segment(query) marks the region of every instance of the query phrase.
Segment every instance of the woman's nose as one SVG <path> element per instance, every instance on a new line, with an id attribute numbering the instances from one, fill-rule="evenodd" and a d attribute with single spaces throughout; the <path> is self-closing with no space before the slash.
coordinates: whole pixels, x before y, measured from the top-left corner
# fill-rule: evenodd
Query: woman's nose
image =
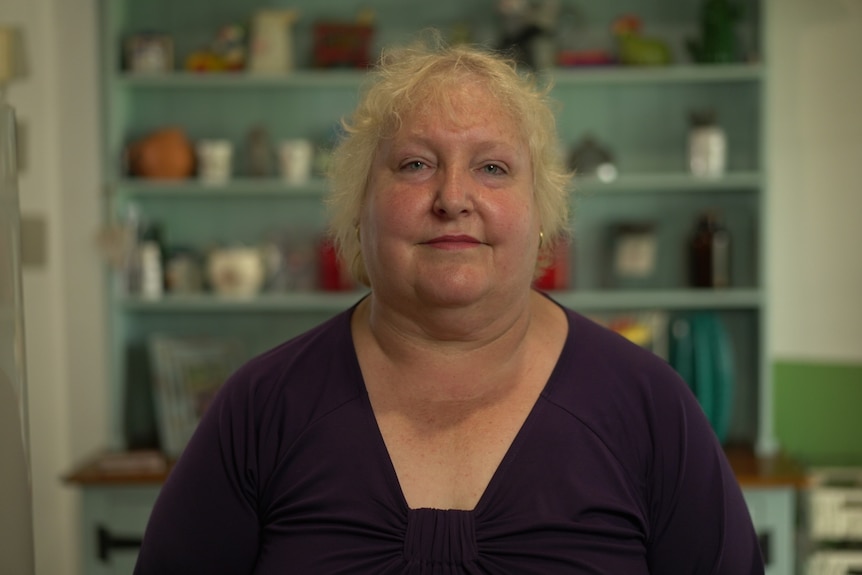
<path id="1" fill-rule="evenodd" d="M 458 172 L 450 171 L 443 174 L 437 186 L 433 207 L 434 213 L 441 217 L 455 217 L 462 214 L 467 214 L 472 210 L 473 202 L 470 179 L 469 177 Z"/>

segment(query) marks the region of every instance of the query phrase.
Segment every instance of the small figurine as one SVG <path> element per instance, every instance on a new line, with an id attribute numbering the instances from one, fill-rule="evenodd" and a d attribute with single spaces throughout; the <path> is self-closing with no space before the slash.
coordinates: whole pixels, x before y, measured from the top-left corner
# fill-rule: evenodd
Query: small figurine
<path id="1" fill-rule="evenodd" d="M 596 46 L 589 32 L 588 19 L 578 7 L 569 6 L 560 13 L 557 26 L 558 41 L 557 46 L 557 65 L 561 67 L 581 67 L 608 66 L 616 64 L 616 55 L 611 50 L 604 47 Z"/>
<path id="2" fill-rule="evenodd" d="M 219 29 L 211 43 L 204 49 L 192 52 L 186 59 L 185 68 L 190 71 L 206 72 L 237 71 L 245 68 L 247 57 L 247 48 L 246 29 L 239 25 L 228 25 Z"/>
<path id="3" fill-rule="evenodd" d="M 503 21 L 503 33 L 500 48 L 511 51 L 513 56 L 519 61 L 535 69 L 546 69 L 554 66 L 556 61 L 556 48 L 555 31 L 559 16 L 559 0 L 499 0 L 498 9 Z"/>
<path id="4" fill-rule="evenodd" d="M 220 60 L 224 69 L 230 71 L 242 70 L 245 66 L 247 57 L 247 38 L 246 29 L 242 26 L 235 24 L 221 27 L 210 47 L 211 50 Z"/>
<path id="5" fill-rule="evenodd" d="M 601 145 L 591 133 L 587 133 L 575 146 L 571 153 L 569 161 L 570 168 L 575 171 L 576 177 L 595 177 L 604 182 L 613 181 L 617 176 L 617 170 L 612 153 L 606 147 Z"/>
<path id="6" fill-rule="evenodd" d="M 246 170 L 248 175 L 252 177 L 272 177 L 275 173 L 275 151 L 268 133 L 264 127 L 259 125 L 252 128 L 247 135 L 246 144 Z"/>
<path id="7" fill-rule="evenodd" d="M 613 24 L 612 31 L 618 42 L 618 52 L 619 60 L 622 64 L 642 66 L 659 65 L 668 65 L 672 60 L 671 50 L 666 42 L 655 38 L 641 36 L 642 21 L 637 15 L 626 14 L 616 19 Z"/>

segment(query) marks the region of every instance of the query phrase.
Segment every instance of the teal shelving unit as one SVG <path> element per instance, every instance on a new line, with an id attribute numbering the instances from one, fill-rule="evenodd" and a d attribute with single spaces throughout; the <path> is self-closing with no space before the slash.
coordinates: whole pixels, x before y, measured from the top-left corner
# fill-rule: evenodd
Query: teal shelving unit
<path id="1" fill-rule="evenodd" d="M 620 175 L 610 183 L 579 176 L 572 195 L 574 240 L 571 252 L 569 289 L 553 294 L 563 303 L 587 312 L 659 310 L 671 313 L 713 309 L 725 319 L 737 344 L 737 409 L 730 435 L 733 440 L 768 448 L 772 443 L 769 384 L 763 356 L 762 327 L 767 304 L 763 291 L 765 177 L 762 108 L 766 65 L 759 57 L 759 4 L 751 1 L 739 32 L 750 58 L 734 64 L 697 65 L 686 58 L 685 39 L 697 34 L 698 3 L 667 0 L 646 6 L 632 0 L 623 0 L 600 6 L 579 6 L 578 32 L 588 38 L 608 38 L 607 27 L 616 15 L 630 11 L 642 15 L 647 33 L 667 39 L 676 57 L 673 65 L 654 67 L 594 67 L 555 69 L 539 73 L 540 81 L 552 83 L 562 144 L 568 149 L 591 133 L 612 151 Z M 403 41 L 424 27 L 434 26 L 446 33 L 462 23 L 471 23 L 475 40 L 492 40 L 494 4 L 443 2 L 408 10 L 394 0 L 291 3 L 302 15 L 293 30 L 297 68 L 289 74 L 265 77 L 246 72 L 202 73 L 183 71 L 184 57 L 207 42 L 220 24 L 246 21 L 263 3 L 221 2 L 204 10 L 199 2 L 103 2 L 105 124 L 104 151 L 107 218 L 116 217 L 133 204 L 146 218 L 162 223 L 168 244 L 196 247 L 234 243 L 255 245 L 278 233 L 317 234 L 325 227 L 325 181 L 317 178 L 303 186 L 288 186 L 278 179 L 246 178 L 241 168 L 243 141 L 251 126 L 264 125 L 274 140 L 299 136 L 327 145 L 340 117 L 350 111 L 365 75 L 358 69 L 321 70 L 310 67 L 311 26 L 318 18 L 350 19 L 363 7 L 371 7 L 376 14 L 374 51 L 387 43 Z M 216 324 L 227 333 L 244 321 L 244 316 L 276 315 L 278 325 L 270 337 L 250 337 L 255 352 L 355 302 L 356 294 L 266 293 L 251 301 L 224 301 L 210 294 L 145 301 L 119 293 L 109 303 L 114 334 L 113 362 L 117 447 L 123 447 L 127 348 L 141 345 L 149 332 L 177 325 L 186 333 Z M 223 186 L 207 186 L 193 180 L 160 184 L 128 177 L 124 169 L 124 150 L 130 141 L 167 124 L 182 127 L 192 140 L 215 137 L 230 139 L 237 153 L 235 178 Z M 699 213 L 716 208 L 724 215 L 733 238 L 732 287 L 726 290 L 688 290 L 683 249 Z M 647 222 L 656 229 L 659 254 L 655 278 L 637 289 L 617 289 L 608 281 L 609 229 L 619 222 Z M 728 171 L 720 178 L 697 178 L 689 174 L 686 158 L 690 111 L 713 108 L 728 136 Z M 121 68 L 123 39 L 142 30 L 168 33 L 174 41 L 175 67 L 162 73 L 134 73 Z"/>
<path id="2" fill-rule="evenodd" d="M 572 193 L 574 243 L 570 252 L 570 288 L 552 293 L 559 302 L 588 314 L 715 311 L 729 331 L 736 356 L 736 391 L 730 438 L 763 451 L 772 450 L 771 386 L 763 331 L 768 302 L 764 291 L 765 231 L 768 219 L 763 110 L 767 63 L 761 60 L 761 2 L 748 0 L 739 32 L 748 53 L 747 62 L 698 66 L 686 58 L 685 39 L 697 34 L 698 2 L 617 0 L 613 2 L 563 2 L 567 16 L 579 11 L 578 33 L 589 39 L 605 39 L 612 18 L 627 11 L 642 15 L 647 33 L 668 40 L 676 57 L 672 66 L 556 69 L 541 73 L 540 80 L 552 82 L 562 142 L 568 151 L 586 134 L 594 135 L 613 152 L 620 175 L 610 183 L 578 176 Z M 434 26 L 446 33 L 468 23 L 477 42 L 496 38 L 495 3 L 442 0 L 432 3 L 405 3 L 398 0 L 205 1 L 201 0 L 102 0 L 101 5 L 105 221 L 115 221 L 133 205 L 145 218 L 162 223 L 167 243 L 202 249 L 214 244 L 259 244 L 278 232 L 312 237 L 324 229 L 326 182 L 318 177 L 301 186 L 290 186 L 277 178 L 248 178 L 241 168 L 244 139 L 252 126 L 264 125 L 274 141 L 299 136 L 327 146 L 340 118 L 352 108 L 365 73 L 355 70 L 318 70 L 310 68 L 311 25 L 319 19 L 351 20 L 363 7 L 375 10 L 374 52 L 387 43 L 405 41 L 423 27 Z M 126 448 L 135 437 L 151 436 L 153 421 L 141 406 L 148 383 L 141 369 L 146 339 L 154 333 L 235 335 L 246 343 L 251 355 L 313 326 L 356 302 L 365 292 L 267 292 L 250 299 L 226 299 L 207 293 L 147 299 L 123 291 L 111 272 L 111 296 L 106 302 L 112 330 L 110 361 L 113 448 Z M 186 55 L 206 44 L 221 24 L 247 23 L 254 10 L 266 7 L 297 8 L 301 16 L 293 31 L 297 69 L 284 76 L 259 76 L 248 73 L 194 73 L 181 70 Z M 127 144 L 150 131 L 167 125 L 181 126 L 191 139 L 226 137 L 236 149 L 235 177 L 224 185 L 208 186 L 194 180 L 160 183 L 129 177 L 123 164 Z M 684 247 L 698 214 L 713 207 L 723 212 L 733 239 L 731 288 L 719 290 L 687 288 Z M 656 227 L 659 252 L 657 275 L 653 283 L 630 290 L 607 285 L 608 228 L 623 221 L 648 221 Z M 93 524 L 113 526 L 114 532 L 139 532 L 158 485 L 125 489 L 114 485 L 85 491 L 86 545 L 94 543 Z M 690 176 L 686 163 L 689 111 L 713 108 L 728 137 L 728 171 L 723 177 L 706 179 Z M 136 74 L 122 69 L 122 43 L 130 34 L 154 31 L 169 34 L 174 41 L 175 69 L 162 73 Z M 91 558 L 86 552 L 86 573 L 110 573 L 130 561 Z M 762 513 L 771 494 L 747 491 L 746 496 Z M 781 493 L 782 513 L 790 512 Z"/>
<path id="3" fill-rule="evenodd" d="M 554 294 L 561 302 L 584 311 L 717 310 L 741 333 L 732 334 L 747 372 L 738 373 L 738 412 L 755 415 L 733 420 L 732 440 L 767 447 L 772 445 L 769 388 L 761 330 L 767 302 L 763 296 L 764 226 L 767 181 L 763 161 L 763 102 L 767 64 L 760 59 L 760 3 L 750 2 L 739 32 L 750 58 L 734 64 L 697 65 L 686 58 L 685 39 L 697 34 L 698 3 L 665 0 L 645 6 L 632 0 L 622 0 L 597 6 L 577 6 L 581 18 L 575 30 L 586 38 L 610 38 L 607 29 L 614 16 L 631 11 L 641 15 L 648 33 L 669 40 L 676 59 L 671 66 L 568 68 L 540 72 L 540 79 L 552 83 L 561 137 L 567 151 L 588 133 L 594 135 L 613 152 L 620 177 L 610 182 L 578 177 L 572 192 L 574 243 L 571 252 L 570 290 Z M 282 76 L 259 76 L 247 72 L 199 73 L 182 70 L 186 55 L 207 43 L 221 24 L 246 21 L 263 3 L 220 2 L 204 9 L 204 2 L 103 2 L 104 172 L 107 220 L 117 218 L 132 204 L 147 218 L 163 224 L 166 243 L 196 247 L 234 243 L 254 245 L 279 232 L 317 234 L 325 227 L 325 182 L 319 178 L 301 186 L 288 186 L 278 179 L 251 179 L 241 171 L 243 141 L 251 126 L 264 125 L 274 141 L 299 136 L 327 145 L 340 117 L 351 109 L 364 76 L 362 70 L 318 70 L 310 67 L 311 25 L 320 18 L 351 19 L 364 6 L 376 12 L 374 51 L 389 42 L 403 41 L 424 27 L 434 26 L 446 33 L 460 23 L 473 23 L 474 37 L 480 41 L 494 38 L 493 3 L 460 3 L 450 0 L 408 10 L 396 1 L 292 3 L 302 14 L 294 29 L 297 70 Z M 186 317 L 185 330 L 204 329 L 203 317 L 224 315 L 220 329 L 229 332 L 244 314 L 273 313 L 279 318 L 277 337 L 290 337 L 313 318 L 320 320 L 343 308 L 352 296 L 298 293 L 267 293 L 252 301 L 226 302 L 207 294 L 148 302 L 117 294 L 109 301 L 114 347 L 110 352 L 114 373 L 116 447 L 123 447 L 125 366 L 128 347 L 171 316 Z M 123 156 L 128 143 L 154 129 L 169 125 L 181 126 L 192 140 L 214 137 L 230 139 L 238 153 L 235 177 L 223 186 L 206 186 L 194 180 L 158 184 L 126 176 Z M 687 289 L 683 249 L 698 213 L 717 208 L 726 218 L 733 240 L 731 289 L 711 291 Z M 651 284 L 636 290 L 614 289 L 607 281 L 609 227 L 628 220 L 654 224 L 659 248 L 658 275 Z M 689 112 L 706 108 L 715 110 L 728 139 L 728 171 L 722 178 L 691 177 L 686 165 Z M 123 40 L 144 30 L 168 34 L 174 42 L 175 68 L 163 73 L 133 73 L 121 67 Z"/>

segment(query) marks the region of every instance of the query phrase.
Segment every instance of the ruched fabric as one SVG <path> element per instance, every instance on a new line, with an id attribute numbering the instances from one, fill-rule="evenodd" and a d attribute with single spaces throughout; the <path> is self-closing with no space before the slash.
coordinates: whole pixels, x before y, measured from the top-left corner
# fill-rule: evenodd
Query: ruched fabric
<path id="1" fill-rule="evenodd" d="M 423 508 L 409 510 L 404 552 L 404 558 L 410 564 L 427 568 L 418 572 L 442 573 L 463 573 L 478 557 L 475 525 L 472 512 L 459 510 L 444 510 Z"/>

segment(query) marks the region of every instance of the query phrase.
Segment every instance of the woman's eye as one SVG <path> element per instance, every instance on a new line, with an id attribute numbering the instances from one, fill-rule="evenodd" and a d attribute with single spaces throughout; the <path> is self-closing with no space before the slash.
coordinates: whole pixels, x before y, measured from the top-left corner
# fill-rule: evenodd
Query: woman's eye
<path id="1" fill-rule="evenodd" d="M 404 169 L 410 171 L 418 171 L 427 166 L 424 162 L 418 160 L 414 160 L 406 163 L 401 167 Z"/>
<path id="2" fill-rule="evenodd" d="M 505 174 L 505 170 L 500 166 L 496 164 L 488 164 L 484 166 L 483 165 L 482 169 L 485 173 L 493 175 L 500 175 Z"/>

